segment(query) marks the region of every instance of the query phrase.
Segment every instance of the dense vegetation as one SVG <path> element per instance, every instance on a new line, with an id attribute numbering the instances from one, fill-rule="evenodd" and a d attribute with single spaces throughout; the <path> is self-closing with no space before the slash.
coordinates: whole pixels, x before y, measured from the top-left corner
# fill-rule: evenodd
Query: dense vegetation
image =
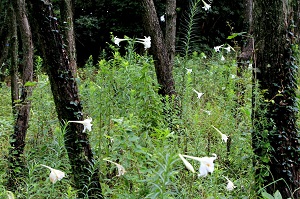
<path id="1" fill-rule="evenodd" d="M 110 198 L 257 198 L 253 188 L 253 181 L 254 169 L 251 160 L 252 156 L 251 143 L 251 64 L 242 78 L 236 76 L 236 64 L 234 51 L 228 54 L 224 52 L 225 60 L 221 61 L 221 53 L 216 53 L 210 58 L 196 52 L 188 59 L 177 57 L 174 69 L 178 92 L 182 105 L 182 115 L 169 115 L 177 129 L 171 132 L 165 120 L 163 105 L 157 91 L 157 85 L 152 58 L 146 54 L 138 56 L 130 46 L 127 52 L 122 58 L 116 49 L 113 50 L 114 57 L 110 60 L 100 59 L 97 65 L 93 65 L 92 57 L 88 61 L 85 68 L 80 70 L 78 80 L 80 91 L 80 97 L 84 105 L 84 113 L 86 117 L 92 117 L 93 123 L 92 130 L 89 135 L 96 161 L 95 166 L 101 169 L 101 183 L 104 196 Z M 25 157 L 28 170 L 23 171 L 27 176 L 21 189 L 14 193 L 17 198 L 76 198 L 76 190 L 72 189 L 71 182 L 69 178 L 70 166 L 64 146 L 63 136 L 64 132 L 60 129 L 56 114 L 47 76 L 37 70 L 38 81 L 33 93 L 30 126 L 28 131 Z M 9 147 L 9 136 L 12 132 L 13 125 L 8 86 L 3 85 L 1 89 L 1 168 L 8 168 L 6 158 Z M 187 170 L 177 154 L 184 153 L 198 157 L 209 156 L 213 153 L 217 154 L 214 172 L 206 177 L 199 177 Z M 66 172 L 66 177 L 53 185 L 48 179 L 49 172 L 41 163 Z M 237 102 L 237 83 L 245 83 L 245 104 L 239 108 Z M 115 165 L 102 159 L 108 159 L 122 165 L 127 170 L 124 175 L 117 177 L 118 172 Z M 229 137 L 228 143 L 223 143 L 220 135 L 212 126 L 217 128 Z M 230 178 L 236 187 L 233 191 L 226 190 L 227 181 L 225 177 Z M 2 169 L 0 177 L 2 185 L 6 179 L 6 169 Z M 38 69 L 42 69 L 42 60 L 37 57 L 35 64 Z M 205 94 L 199 99 L 193 89 Z M 191 160 L 191 162 L 198 171 L 199 162 Z M 5 186 L 0 186 L 1 193 L 5 195 Z M 187 69 L 193 69 L 190 74 Z"/>
<path id="2" fill-rule="evenodd" d="M 68 12 L 64 11 L 64 5 L 52 4 L 30 1 L 30 19 L 37 19 L 31 25 L 35 30 L 31 33 L 24 0 L 17 0 L 10 4 L 12 13 L 3 24 L 10 23 L 13 34 L 4 34 L 2 66 L 1 73 L 11 77 L 11 82 L 7 81 L 0 86 L 2 102 L 0 124 L 3 130 L 0 135 L 0 165 L 3 169 L 0 173 L 0 196 L 11 198 L 103 198 L 133 198 L 299 198 L 299 133 L 297 127 L 297 97 L 298 31 L 292 20 L 287 23 L 283 16 L 285 11 L 281 0 L 274 4 L 264 0 L 255 1 L 254 34 L 247 39 L 246 32 L 236 31 L 242 20 L 224 21 L 220 13 L 222 9 L 232 17 L 240 12 L 233 12 L 220 2 L 214 1 L 216 8 L 211 11 L 211 6 L 202 0 L 190 4 L 185 10 L 180 3 L 176 7 L 173 1 L 167 1 L 165 9 L 163 1 L 157 0 L 155 6 L 152 0 L 142 1 L 144 34 L 139 23 L 125 24 L 126 28 L 118 26 L 116 18 L 141 14 L 139 9 L 129 13 L 126 1 L 97 2 L 86 1 L 86 6 L 76 1 L 75 27 L 77 36 L 84 40 L 84 46 L 77 45 L 78 71 L 75 62 L 75 49 L 72 25 L 64 30 L 67 12 L 72 20 L 72 1 L 65 1 Z M 209 33 L 206 22 L 230 29 L 233 48 L 227 44 L 212 48 L 221 43 L 230 42 L 222 32 L 214 31 L 219 37 Z M 19 45 L 23 49 L 18 52 L 16 43 L 18 23 L 21 35 Z M 241 35 L 247 40 L 245 48 L 235 39 Z M 243 10 L 251 28 L 252 12 Z M 299 11 L 296 1 L 291 3 L 291 10 Z M 160 18 L 166 8 L 167 24 Z M 113 14 L 126 13 L 119 16 L 110 16 L 117 6 L 118 10 Z M 134 2 L 129 5 L 130 9 L 140 6 Z M 230 6 L 242 6 L 238 0 Z M 35 67 L 33 67 L 33 49 L 35 49 Z M 147 39 L 134 39 L 148 34 Z M 277 25 L 269 21 L 261 18 L 275 20 Z M 67 52 L 64 37 L 69 43 Z M 175 23 L 178 14 L 178 25 L 168 26 Z M 101 29 L 110 25 L 114 29 Z M 40 39 L 32 43 L 31 37 Z M 30 121 L 27 135 L 27 123 L 29 117 Z M 36 82 L 31 79 L 34 71 Z M 7 16 L 1 14 L 0 19 Z M 23 72 L 17 71 L 23 67 Z M 253 9 L 250 5 L 246 8 Z M 252 33 L 252 28 L 247 32 Z"/>

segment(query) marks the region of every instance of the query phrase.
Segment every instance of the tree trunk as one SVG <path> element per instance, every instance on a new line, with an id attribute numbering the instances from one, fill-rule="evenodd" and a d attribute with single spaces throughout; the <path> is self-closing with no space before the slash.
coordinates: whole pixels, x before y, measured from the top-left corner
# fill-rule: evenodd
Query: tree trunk
<path id="1" fill-rule="evenodd" d="M 10 42 L 10 46 L 11 64 L 10 68 L 11 84 L 11 97 L 12 105 L 13 109 L 12 110 L 14 116 L 17 112 L 16 113 L 17 100 L 19 99 L 19 95 L 18 76 L 18 42 L 17 29 L 17 25 L 15 13 L 13 9 L 11 9 L 12 19 L 11 28 L 11 32 L 12 36 Z"/>
<path id="2" fill-rule="evenodd" d="M 267 186 L 267 191 L 272 194 L 278 189 L 284 198 L 300 198 L 299 182 L 300 178 L 300 168 L 299 133 L 296 125 L 297 105 L 297 101 L 295 92 L 297 88 L 296 75 L 297 77 L 297 68 L 293 54 L 294 36 L 290 17 L 292 13 L 288 12 L 291 8 L 285 1 L 279 0 L 254 0 L 255 7 L 254 24 L 254 28 L 256 47 L 256 66 L 254 75 L 259 84 L 259 89 L 263 91 L 262 101 L 253 101 L 253 125 L 254 129 L 253 138 L 253 145 L 254 151 L 258 158 L 256 160 L 259 164 L 267 166 L 270 170 L 270 175 L 264 175 L 258 172 L 257 181 L 262 177 L 265 185 L 275 183 Z M 261 171 L 266 172 L 265 166 Z M 292 194 L 293 190 L 296 193 Z M 262 103 L 265 101 L 269 103 Z"/>
<path id="3" fill-rule="evenodd" d="M 1 88 L 1 83 L 4 82 L 5 78 L 5 71 L 7 68 L 5 62 L 7 59 L 9 51 L 11 35 L 11 31 L 10 31 L 12 23 L 11 22 L 12 19 L 10 14 L 12 9 L 10 3 L 8 2 L 1 2 L 0 8 L 0 12 L 3 14 L 4 20 L 3 24 L 5 24 L 1 27 L 0 28 L 0 86 Z M 5 8 L 9 7 L 9 9 L 4 9 L 3 10 L 1 6 L 3 6 L 3 8 Z"/>
<path id="4" fill-rule="evenodd" d="M 176 94 L 175 89 L 175 85 L 172 72 L 172 64 L 170 58 L 160 25 L 158 19 L 155 7 L 153 0 L 142 0 L 142 4 L 144 9 L 144 13 L 143 17 L 144 27 L 146 34 L 151 36 L 151 46 L 150 51 L 153 56 L 154 60 L 155 67 L 157 79 L 160 86 L 159 93 L 164 96 L 168 95 L 171 96 Z M 170 35 L 170 40 L 169 46 L 173 42 Z M 172 14 L 171 10 L 170 12 L 171 16 Z M 172 29 L 168 30 L 169 31 Z"/>
<path id="5" fill-rule="evenodd" d="M 67 51 L 64 47 L 64 44 L 61 33 L 58 27 L 58 23 L 57 18 L 53 15 L 52 4 L 48 1 L 39 1 L 31 0 L 32 14 L 36 21 L 40 35 L 39 42 L 41 44 L 43 53 L 43 58 L 47 68 L 46 70 L 48 74 L 59 120 L 63 127 L 67 121 L 82 121 L 83 119 L 82 107 L 80 101 L 78 93 L 78 89 L 70 64 Z M 77 189 L 79 189 L 78 196 L 80 198 L 87 196 L 90 198 L 103 198 L 99 179 L 99 172 L 97 168 L 94 168 L 94 163 L 93 154 L 89 142 L 87 133 L 83 133 L 83 124 L 70 123 L 66 129 L 64 134 L 65 146 L 67 150 L 73 174 L 74 182 Z"/>
<path id="6" fill-rule="evenodd" d="M 9 172 L 10 174 L 8 183 L 11 188 L 15 186 L 18 181 L 18 176 L 23 173 L 22 169 L 24 168 L 23 158 L 22 156 L 24 151 L 25 143 L 26 131 L 27 133 L 31 104 L 30 99 L 32 92 L 32 87 L 25 84 L 28 82 L 32 82 L 33 72 L 33 46 L 32 39 L 31 30 L 28 19 L 26 9 L 25 0 L 15 0 L 12 1 L 14 8 L 21 35 L 23 56 L 22 61 L 23 68 L 22 73 L 22 80 L 21 91 L 18 104 L 16 104 L 14 100 L 12 103 L 16 105 L 13 107 L 15 115 L 15 119 L 14 132 L 11 137 L 11 145 L 9 161 Z M 15 18 L 12 14 L 12 24 L 13 36 L 16 37 L 16 29 Z M 15 84 L 11 89 L 16 89 Z M 13 94 L 15 94 L 16 90 L 12 90 Z M 14 96 L 12 100 L 17 97 L 18 96 Z M 15 53 L 14 56 L 18 56 Z M 12 58 L 15 59 L 16 57 Z M 12 77 L 15 78 L 16 76 Z"/>
<path id="7" fill-rule="evenodd" d="M 171 66 L 173 66 L 174 62 L 175 53 L 175 49 L 176 31 L 176 20 L 177 16 L 176 11 L 176 0 L 167 0 L 166 5 L 166 32 L 165 37 L 166 45 L 169 56 Z"/>
<path id="8" fill-rule="evenodd" d="M 74 7 L 75 3 L 74 0 L 62 0 L 60 3 L 60 9 L 61 19 L 63 22 L 62 27 L 65 27 L 64 33 L 65 33 L 66 42 L 68 47 L 67 50 L 69 56 L 70 66 L 74 77 L 77 77 L 77 73 L 76 54 L 75 40 L 74 29 L 74 17 L 73 19 L 74 13 Z"/>
<path id="9" fill-rule="evenodd" d="M 244 15 L 246 23 L 246 25 L 248 28 L 247 32 L 247 36 L 245 44 L 242 45 L 241 52 L 238 56 L 237 59 L 238 66 L 237 67 L 237 76 L 241 79 L 246 68 L 248 68 L 250 62 L 253 58 L 254 44 L 253 35 L 253 0 L 244 0 Z M 237 85 L 237 103 L 240 107 L 244 105 L 244 98 L 245 86 L 242 82 L 238 82 Z"/>

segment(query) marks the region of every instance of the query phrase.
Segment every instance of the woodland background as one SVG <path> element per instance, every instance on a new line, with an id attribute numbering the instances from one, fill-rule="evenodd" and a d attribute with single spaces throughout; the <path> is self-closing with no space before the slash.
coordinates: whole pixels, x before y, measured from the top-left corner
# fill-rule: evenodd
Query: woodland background
<path id="1" fill-rule="evenodd" d="M 197 0 L 160 1 L 156 0 L 123 1 L 79 0 L 0 0 L 0 62 L 1 70 L 0 157 L 0 196 L 4 198 L 243 198 L 298 198 L 300 193 L 300 153 L 298 123 L 298 109 L 299 19 L 300 7 L 298 1 L 272 0 L 235 0 L 230 2 L 222 0 L 207 1 Z M 214 171 L 205 177 L 197 177 L 197 173 L 190 172 L 179 158 L 179 154 L 201 157 L 210 156 L 217 153 Z M 62 180 L 50 183 L 48 172 L 41 164 L 63 171 L 67 174 Z M 81 121 L 92 117 L 92 131 L 83 131 L 83 125 L 68 121 Z M 147 50 L 137 39 L 151 36 L 151 47 Z M 127 172 L 119 176 L 118 165 L 122 165 Z M 233 190 L 228 190 L 227 177 L 235 186 Z M 197 171 L 200 163 L 189 159 Z M 229 138 L 225 143 L 218 130 Z M 116 38 L 125 39 L 117 45 Z M 204 93 L 200 97 L 197 92 Z"/>

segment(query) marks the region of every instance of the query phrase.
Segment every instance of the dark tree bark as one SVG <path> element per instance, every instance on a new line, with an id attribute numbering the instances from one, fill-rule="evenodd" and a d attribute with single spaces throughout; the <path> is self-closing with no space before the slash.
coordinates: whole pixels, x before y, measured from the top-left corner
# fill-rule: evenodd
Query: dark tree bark
<path id="1" fill-rule="evenodd" d="M 166 31 L 165 38 L 167 50 L 169 55 L 170 63 L 173 67 L 174 62 L 175 52 L 176 30 L 176 20 L 177 16 L 176 9 L 176 0 L 167 0 L 166 5 Z"/>
<path id="2" fill-rule="evenodd" d="M 1 87 L 1 82 L 4 82 L 5 78 L 5 71 L 7 68 L 7 64 L 6 66 L 5 62 L 8 58 L 10 44 L 11 34 L 11 30 L 10 32 L 11 26 L 11 19 L 12 21 L 11 14 L 11 8 L 12 10 L 10 3 L 6 2 L 2 2 L 0 3 L 4 3 L 0 5 L 0 13 L 2 14 L 3 20 L 3 25 L 4 26 L 0 27 L 0 85 Z M 4 9 L 3 10 L 1 6 L 3 6 L 3 8 L 5 8 L 9 7 L 9 9 Z"/>
<path id="3" fill-rule="evenodd" d="M 13 9 L 11 9 L 12 20 L 11 27 L 11 32 L 12 36 L 10 42 L 10 52 L 11 64 L 10 68 L 11 84 L 11 98 L 13 110 L 13 111 L 14 116 L 17 112 L 16 113 L 17 100 L 19 99 L 19 95 L 18 76 L 18 42 L 17 29 L 17 25 L 15 13 Z"/>
<path id="4" fill-rule="evenodd" d="M 32 12 L 32 18 L 36 19 L 41 47 L 43 52 L 43 59 L 46 65 L 46 70 L 48 74 L 59 120 L 63 127 L 67 121 L 83 121 L 82 107 L 78 94 L 78 88 L 74 77 L 72 71 L 67 51 L 64 47 L 64 44 L 61 33 L 58 27 L 58 22 L 52 11 L 52 4 L 48 1 L 43 1 L 31 0 Z M 99 179 L 99 172 L 97 168 L 94 168 L 94 163 L 93 154 L 89 142 L 87 133 L 83 132 L 83 125 L 74 123 L 70 123 L 66 129 L 64 136 L 65 144 L 68 154 L 72 170 L 75 186 L 79 190 L 78 195 L 79 198 L 83 198 L 87 196 L 90 198 L 103 198 Z"/>
<path id="5" fill-rule="evenodd" d="M 69 56 L 70 64 L 71 69 L 73 73 L 73 76 L 76 77 L 77 75 L 76 53 L 75 39 L 74 30 L 74 9 L 75 1 L 73 0 L 62 0 L 60 3 L 60 9 L 61 19 L 63 22 L 62 27 L 66 28 L 65 29 L 64 31 L 67 45 L 68 46 L 67 51 Z"/>
<path id="6" fill-rule="evenodd" d="M 24 169 L 24 164 L 22 156 L 24 151 L 25 144 L 26 131 L 27 133 L 31 104 L 30 99 L 32 92 L 32 86 L 26 86 L 26 82 L 32 82 L 33 72 L 33 47 L 31 30 L 28 19 L 27 14 L 25 0 L 14 0 L 12 1 L 16 15 L 16 17 L 12 13 L 12 29 L 15 39 L 16 37 L 16 28 L 15 17 L 18 23 L 21 35 L 22 45 L 22 54 L 23 52 L 22 63 L 23 67 L 22 72 L 22 81 L 21 90 L 19 98 L 19 102 L 17 104 L 13 101 L 14 106 L 13 107 L 15 115 L 14 133 L 12 134 L 10 143 L 11 145 L 9 160 L 9 172 L 10 174 L 8 183 L 8 187 L 12 188 L 15 187 L 18 182 L 18 178 L 22 172 L 23 167 Z M 16 51 L 13 55 L 14 62 L 16 58 Z M 11 100 L 15 100 L 17 96 L 13 96 Z M 12 94 L 14 95 L 16 91 L 12 89 Z M 16 85 L 11 88 L 16 90 Z M 13 49 L 14 52 L 18 49 Z M 15 78 L 16 73 L 12 78 Z M 12 41 L 16 43 L 16 40 Z"/>
<path id="7" fill-rule="evenodd" d="M 253 51 L 254 50 L 253 48 L 254 46 L 252 34 L 253 34 L 253 0 L 244 0 L 244 15 L 246 23 L 244 24 L 248 27 L 247 34 L 247 38 L 245 43 L 246 44 L 242 46 L 242 51 L 240 55 L 238 57 L 239 68 L 243 69 L 245 66 L 245 64 L 249 64 L 247 62 L 252 59 Z"/>
<path id="8" fill-rule="evenodd" d="M 18 182 L 18 177 L 20 177 L 23 169 L 24 169 L 23 155 L 25 144 L 25 139 L 28 126 L 30 111 L 30 107 L 31 103 L 29 99 L 31 95 L 32 91 L 32 86 L 26 86 L 26 83 L 32 81 L 33 69 L 33 48 L 31 31 L 26 12 L 25 0 L 13 0 L 12 2 L 16 15 L 16 17 L 12 11 L 12 21 L 11 25 L 14 39 L 11 41 L 16 42 L 16 24 L 15 20 L 17 19 L 21 35 L 23 56 L 22 61 L 22 77 L 21 82 L 22 84 L 20 90 L 21 90 L 20 95 L 16 94 L 17 90 L 12 90 L 13 109 L 15 120 L 14 128 L 14 132 L 11 136 L 11 146 L 9 160 L 9 175 L 8 186 L 10 189 L 14 189 Z M 16 65 L 17 52 L 16 46 L 14 46 L 12 59 L 14 64 Z M 18 89 L 17 85 L 14 84 L 12 89 Z M 16 104 L 14 100 L 18 97 L 19 102 Z M 16 74 L 14 74 L 13 78 L 16 78 Z M 11 66 L 15 69 L 16 66 Z"/>
<path id="9" fill-rule="evenodd" d="M 155 7 L 153 0 L 142 0 L 142 4 L 144 9 L 144 13 L 143 17 L 144 27 L 146 34 L 151 36 L 151 46 L 150 51 L 153 56 L 154 60 L 155 68 L 158 82 L 160 86 L 159 93 L 164 96 L 168 95 L 171 96 L 176 94 L 175 89 L 175 85 L 172 72 L 172 63 L 170 59 L 170 54 L 168 53 L 167 46 L 164 39 L 163 35 L 158 19 Z M 169 45 L 171 45 L 173 41 L 173 37 L 172 39 L 170 35 L 169 41 Z M 169 13 L 171 18 L 174 13 L 171 10 Z M 172 52 L 172 50 L 169 51 Z M 169 31 L 172 29 L 168 30 Z"/>
<path id="10" fill-rule="evenodd" d="M 250 62 L 253 58 L 254 45 L 253 34 L 253 0 L 244 0 L 244 11 L 245 23 L 246 27 L 248 27 L 246 40 L 244 44 L 242 45 L 241 49 L 241 53 L 238 55 L 237 60 L 238 65 L 237 70 L 237 76 L 241 78 L 243 77 L 243 74 L 245 70 L 248 66 Z M 237 103 L 240 107 L 244 105 L 244 99 L 245 85 L 242 84 L 244 83 L 238 82 L 237 85 Z"/>
<path id="11" fill-rule="evenodd" d="M 256 57 L 256 66 L 254 76 L 258 82 L 259 88 L 263 92 L 262 101 L 253 101 L 253 125 L 254 129 L 253 138 L 253 145 L 254 151 L 258 158 L 254 161 L 262 165 L 268 166 L 271 174 L 267 176 L 262 175 L 261 170 L 258 170 L 257 181 L 259 176 L 263 178 L 265 186 L 272 182 L 274 184 L 267 186 L 267 191 L 272 194 L 278 189 L 284 198 L 300 198 L 300 168 L 299 133 L 296 125 L 297 105 L 297 101 L 295 92 L 297 88 L 296 75 L 297 77 L 297 68 L 293 54 L 294 37 L 292 19 L 291 7 L 281 0 L 254 0 L 254 25 Z M 296 193 L 292 194 L 293 190 Z M 266 101 L 269 103 L 262 103 Z"/>

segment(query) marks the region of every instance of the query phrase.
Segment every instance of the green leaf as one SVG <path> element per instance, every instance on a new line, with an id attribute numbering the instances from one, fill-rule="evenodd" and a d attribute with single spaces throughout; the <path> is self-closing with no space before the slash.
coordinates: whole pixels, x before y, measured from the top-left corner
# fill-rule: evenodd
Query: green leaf
<path id="1" fill-rule="evenodd" d="M 262 191 L 262 197 L 265 199 L 275 199 L 273 196 L 268 193 L 264 191 L 263 193 Z"/>
<path id="2" fill-rule="evenodd" d="M 246 33 L 247 32 L 242 32 L 238 33 L 234 33 L 231 35 L 226 38 L 228 39 L 232 39 L 238 36 L 240 36 Z"/>
<path id="3" fill-rule="evenodd" d="M 282 199 L 282 196 L 280 192 L 279 191 L 278 189 L 274 194 L 274 198 L 277 199 Z"/>
<path id="4" fill-rule="evenodd" d="M 26 82 L 24 86 L 27 87 L 31 87 L 36 85 L 37 83 L 38 82 L 33 82 L 29 81 L 27 82 Z"/>

